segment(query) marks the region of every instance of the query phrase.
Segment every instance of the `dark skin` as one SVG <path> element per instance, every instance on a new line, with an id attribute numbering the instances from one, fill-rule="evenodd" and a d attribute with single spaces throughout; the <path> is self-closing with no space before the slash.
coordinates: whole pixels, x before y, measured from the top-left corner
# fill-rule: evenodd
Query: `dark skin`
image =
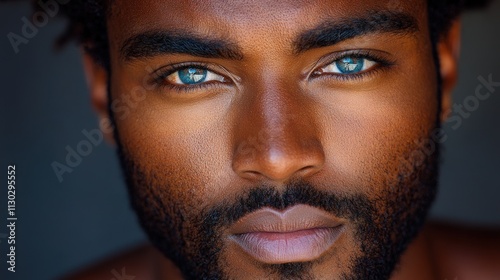
<path id="1" fill-rule="evenodd" d="M 130 177 L 133 198 L 156 199 L 146 205 L 136 204 L 144 219 L 154 221 L 148 209 L 173 204 L 172 210 L 161 214 L 159 219 L 165 219 L 177 208 L 188 221 L 182 231 L 187 235 L 196 231 L 195 223 L 188 223 L 206 208 L 237 199 L 250 188 L 264 184 L 282 193 L 292 180 L 302 180 L 317 190 L 334 195 L 360 195 L 374 201 L 393 187 L 404 172 L 405 160 L 421 147 L 415 142 L 429 137 L 450 110 L 452 88 L 456 82 L 459 41 L 459 24 L 455 23 L 436 45 L 441 69 L 436 69 L 424 1 L 405 1 L 389 8 L 384 1 L 150 1 L 135 2 L 115 1 L 108 23 L 112 76 L 86 56 L 85 63 L 93 104 L 102 119 L 113 117 L 117 128 L 116 139 L 124 155 L 142 174 Z M 478 256 L 485 253 L 482 243 L 470 244 L 460 234 L 443 227 L 426 226 L 404 252 L 391 279 L 463 279 L 479 279 L 500 273 L 494 265 L 483 261 L 476 265 L 459 256 Z M 326 44 L 300 44 L 305 35 L 323 26 L 352 18 L 367 18 L 371 23 L 370 13 L 388 10 L 406 15 L 414 20 L 414 26 L 369 30 Z M 110 268 L 126 266 L 128 274 L 144 279 L 182 279 L 175 264 L 151 248 L 144 248 L 79 277 L 79 279 L 108 279 Z M 350 260 L 362 256 L 354 224 L 348 218 L 338 217 L 346 228 L 342 235 L 314 265 L 310 272 L 314 279 L 337 279 L 350 273 Z M 243 252 L 227 239 L 228 229 L 221 236 L 223 271 L 230 279 L 272 279 L 260 263 Z M 207 54 L 173 50 L 159 52 L 157 48 L 131 48 L 132 38 L 141 35 L 159 34 L 202 39 L 212 46 L 221 43 L 223 51 Z M 162 70 L 174 65 L 194 63 L 211 71 L 209 78 L 199 86 L 183 85 L 178 73 L 172 70 L 166 74 Z M 368 57 L 359 75 L 342 75 L 331 63 L 352 52 Z M 129 98 L 127 110 L 108 104 Z M 442 93 L 438 94 L 438 73 L 442 80 Z M 387 205 L 381 203 L 377 213 L 384 213 Z M 489 259 L 498 259 L 498 254 L 490 253 Z M 108 94 L 108 80 L 111 84 L 111 101 Z M 135 42 L 146 42 L 144 36 Z M 148 94 L 139 96 L 140 89 Z M 482 240 L 494 241 L 494 236 Z M 408 180 L 402 187 L 411 185 Z"/>

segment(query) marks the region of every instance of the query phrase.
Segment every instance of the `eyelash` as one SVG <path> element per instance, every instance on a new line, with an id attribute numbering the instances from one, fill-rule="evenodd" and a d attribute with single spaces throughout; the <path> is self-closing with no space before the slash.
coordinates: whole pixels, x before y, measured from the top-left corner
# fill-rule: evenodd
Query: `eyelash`
<path id="1" fill-rule="evenodd" d="M 348 81 L 359 80 L 364 78 L 388 67 L 394 65 L 394 62 L 384 58 L 368 50 L 357 50 L 353 51 L 350 51 L 338 53 L 334 53 L 327 56 L 328 62 L 322 64 L 309 74 L 309 78 L 315 79 L 322 78 L 329 79 L 334 78 L 340 81 Z M 214 86 L 220 86 L 222 82 L 211 82 L 189 85 L 177 85 L 166 82 L 165 81 L 168 76 L 176 72 L 184 69 L 188 67 L 199 68 L 214 72 L 222 76 L 226 77 L 220 74 L 216 71 L 212 70 L 208 64 L 196 62 L 187 62 L 163 67 L 154 73 L 153 81 L 156 86 L 169 88 L 167 89 L 180 92 L 188 92 L 195 91 L 199 89 L 207 89 Z M 315 74 L 320 70 L 318 70 L 347 57 L 361 59 L 365 59 L 373 61 L 377 63 L 372 69 L 363 71 L 364 72 L 349 74 L 327 73 Z"/>

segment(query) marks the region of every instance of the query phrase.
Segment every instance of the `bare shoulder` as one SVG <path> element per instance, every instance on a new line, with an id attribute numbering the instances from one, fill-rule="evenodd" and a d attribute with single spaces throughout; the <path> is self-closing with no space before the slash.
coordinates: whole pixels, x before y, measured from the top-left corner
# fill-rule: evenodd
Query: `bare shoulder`
<path id="1" fill-rule="evenodd" d="M 153 279 L 155 264 L 157 260 L 157 254 L 151 246 L 147 245 L 142 245 L 121 253 L 72 275 L 67 276 L 61 279 L 68 280 L 94 280 L 129 279 L 129 280 L 136 279 Z"/>
<path id="2" fill-rule="evenodd" d="M 441 272 L 442 279 L 454 280 L 469 279 L 500 279 L 500 227 L 492 228 L 467 227 L 450 224 L 436 222 L 429 225 L 426 229 L 435 258 L 435 263 L 440 267 L 436 268 Z"/>

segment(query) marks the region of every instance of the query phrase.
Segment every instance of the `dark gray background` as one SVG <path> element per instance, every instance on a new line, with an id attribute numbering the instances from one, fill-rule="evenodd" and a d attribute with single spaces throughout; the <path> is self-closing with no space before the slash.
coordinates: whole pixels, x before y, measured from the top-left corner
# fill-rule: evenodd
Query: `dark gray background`
<path id="1" fill-rule="evenodd" d="M 7 164 L 17 164 L 17 243 L 16 274 L 6 273 L 7 240 L 0 235 L 0 279 L 52 279 L 146 240 L 129 206 L 119 168 L 113 149 L 106 144 L 99 144 L 71 174 L 65 174 L 63 183 L 59 183 L 51 167 L 53 161 L 64 162 L 67 144 L 74 148 L 84 137 L 80 131 L 97 128 L 97 122 L 91 108 L 82 72 L 78 48 L 71 46 L 58 53 L 53 52 L 52 41 L 64 29 L 64 20 L 51 19 L 50 24 L 40 29 L 28 44 L 19 46 L 20 52 L 16 55 L 7 38 L 9 32 L 21 33 L 21 18 L 30 14 L 29 3 L 0 3 L 0 104 L 1 108 L 0 131 L 0 169 L 5 175 L 0 175 L 0 234 L 6 233 L 6 178 Z M 439 198 L 432 212 L 434 218 L 478 225 L 500 226 L 500 146 L 500 87 L 490 98 L 481 102 L 479 108 L 456 130 L 446 127 L 450 139 L 446 140 Z M 461 104 L 465 98 L 474 94 L 480 76 L 493 75 L 493 80 L 500 81 L 500 4 L 495 3 L 487 12 L 473 12 L 464 16 L 462 56 L 459 83 L 453 99 Z"/>

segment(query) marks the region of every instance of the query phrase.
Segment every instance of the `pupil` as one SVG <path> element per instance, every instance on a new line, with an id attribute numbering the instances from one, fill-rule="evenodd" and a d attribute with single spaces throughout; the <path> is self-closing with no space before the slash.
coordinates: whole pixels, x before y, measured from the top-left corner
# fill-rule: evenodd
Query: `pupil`
<path id="1" fill-rule="evenodd" d="M 195 84 L 201 82 L 205 79 L 207 75 L 207 71 L 206 69 L 194 68 L 186 68 L 181 70 L 180 70 L 178 75 L 179 75 L 180 80 L 185 84 Z"/>
<path id="2" fill-rule="evenodd" d="M 337 64 L 337 68 L 339 69 L 341 73 L 352 73 L 361 71 L 363 67 L 364 63 L 364 59 L 347 57 L 342 59 L 335 64 Z"/>

